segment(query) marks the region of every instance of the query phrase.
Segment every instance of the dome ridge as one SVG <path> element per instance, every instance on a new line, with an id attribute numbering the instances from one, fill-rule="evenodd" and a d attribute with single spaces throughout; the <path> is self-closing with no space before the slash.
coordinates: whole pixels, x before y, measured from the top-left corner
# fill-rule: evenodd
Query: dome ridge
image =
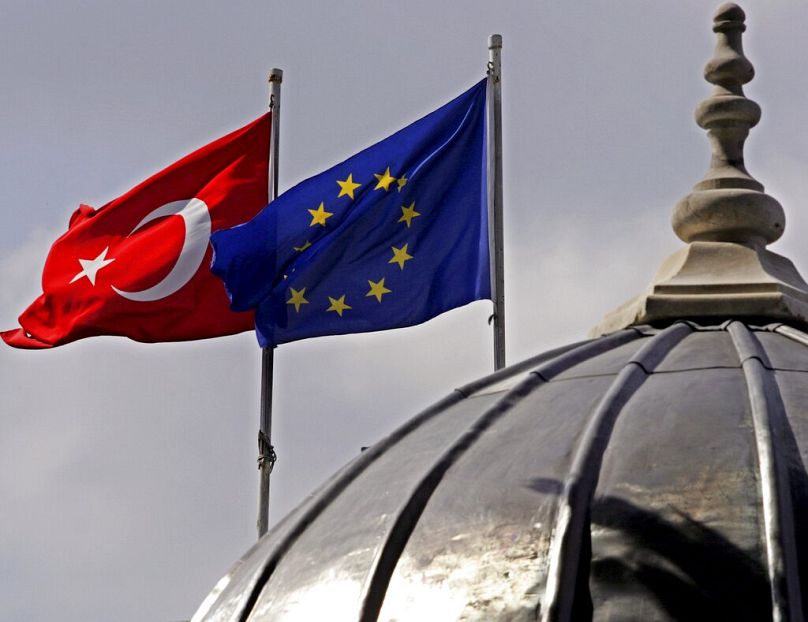
<path id="1" fill-rule="evenodd" d="M 406 504 L 397 516 L 384 544 L 374 561 L 370 574 L 371 578 L 363 588 L 361 622 L 375 622 L 379 617 L 391 577 L 417 523 L 432 495 L 445 476 L 450 467 L 474 444 L 487 429 L 507 414 L 528 395 L 568 369 L 609 349 L 640 337 L 639 333 L 632 331 L 623 331 L 601 340 L 593 340 L 580 345 L 552 359 L 542 363 L 503 395 L 465 430 L 455 442 L 438 458 L 433 466 L 423 477 L 412 492 Z"/>
<path id="2" fill-rule="evenodd" d="M 580 441 L 575 449 L 569 475 L 564 483 L 551 543 L 548 579 L 542 606 L 542 622 L 558 622 L 575 619 L 574 608 L 581 601 L 578 588 L 582 549 L 589 536 L 589 516 L 605 452 L 616 422 L 623 408 L 670 350 L 694 330 L 688 323 L 678 322 L 648 339 L 628 361 L 616 376 L 587 422 Z"/>
<path id="3" fill-rule="evenodd" d="M 772 603 L 774 620 L 802 620 L 799 575 L 796 552 L 796 537 L 788 471 L 784 457 L 777 447 L 774 438 L 787 420 L 779 388 L 766 353 L 753 333 L 742 322 L 732 321 L 727 327 L 739 357 L 747 386 L 757 452 L 762 501 L 767 566 Z"/>

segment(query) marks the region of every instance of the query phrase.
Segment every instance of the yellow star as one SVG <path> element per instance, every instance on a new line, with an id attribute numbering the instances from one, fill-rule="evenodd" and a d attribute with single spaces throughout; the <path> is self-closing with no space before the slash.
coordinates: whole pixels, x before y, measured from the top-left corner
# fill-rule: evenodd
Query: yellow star
<path id="1" fill-rule="evenodd" d="M 308 248 L 312 245 L 310 241 L 307 240 L 302 246 L 298 247 L 293 247 L 293 250 L 300 252 L 302 252 Z"/>
<path id="2" fill-rule="evenodd" d="M 407 184 L 408 180 L 405 176 L 401 176 L 403 177 L 398 178 L 397 183 L 398 188 L 398 192 L 402 192 L 401 191 L 406 184 Z"/>
<path id="3" fill-rule="evenodd" d="M 345 303 L 345 295 L 342 295 L 340 298 L 336 299 L 329 296 L 330 305 L 327 309 L 327 311 L 335 311 L 342 318 L 343 311 L 347 309 L 353 308 Z"/>
<path id="4" fill-rule="evenodd" d="M 384 284 L 385 278 L 381 278 L 378 282 L 368 281 L 370 287 L 370 291 L 366 293 L 366 297 L 375 296 L 380 303 L 384 294 L 391 293 L 390 289 L 386 288 Z"/>
<path id="5" fill-rule="evenodd" d="M 324 207 L 324 203 L 321 202 L 317 210 L 307 209 L 312 216 L 312 220 L 309 226 L 313 226 L 317 224 L 324 226 L 326 226 L 326 220 L 333 215 L 333 213 L 327 212 Z"/>
<path id="6" fill-rule="evenodd" d="M 403 214 L 401 218 L 396 222 L 405 222 L 408 229 L 411 225 L 412 219 L 416 217 L 422 215 L 415 211 L 415 202 L 412 202 L 409 207 L 403 206 L 401 207 Z"/>
<path id="7" fill-rule="evenodd" d="M 337 183 L 340 187 L 340 191 L 337 198 L 348 195 L 350 199 L 354 199 L 354 191 L 362 185 L 354 182 L 352 178 L 352 174 L 349 174 L 346 180 L 337 180 L 336 184 Z"/>
<path id="8" fill-rule="evenodd" d="M 391 247 L 393 252 L 393 256 L 388 263 L 396 263 L 399 265 L 401 270 L 403 270 L 405 262 L 413 259 L 413 256 L 409 255 L 407 251 L 408 249 L 408 244 L 404 244 L 402 248 Z"/>
<path id="9" fill-rule="evenodd" d="M 310 303 L 304 297 L 305 292 L 306 288 L 302 288 L 300 291 L 296 290 L 290 287 L 291 297 L 286 303 L 294 305 L 296 312 L 299 312 L 301 305 Z"/>
<path id="10" fill-rule="evenodd" d="M 373 190 L 384 189 L 385 191 L 389 191 L 390 185 L 397 180 L 390 173 L 390 169 L 388 166 L 386 170 L 383 174 L 374 174 L 374 176 L 378 181 L 378 182 Z"/>

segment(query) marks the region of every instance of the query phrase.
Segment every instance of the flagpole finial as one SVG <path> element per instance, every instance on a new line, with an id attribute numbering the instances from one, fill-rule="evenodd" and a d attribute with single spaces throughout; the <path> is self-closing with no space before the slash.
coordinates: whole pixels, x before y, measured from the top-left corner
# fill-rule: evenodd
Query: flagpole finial
<path id="1" fill-rule="evenodd" d="M 784 210 L 774 198 L 763 192 L 764 187 L 747 172 L 744 163 L 743 146 L 750 129 L 760 121 L 761 107 L 743 94 L 743 86 L 754 78 L 754 68 L 743 52 L 741 37 L 746 28 L 744 11 L 733 2 L 720 5 L 713 18 L 713 30 L 717 36 L 715 52 L 704 68 L 704 78 L 714 86 L 712 94 L 697 106 L 695 116 L 698 125 L 707 131 L 712 150 L 710 169 L 692 191 L 675 206 L 673 217 L 673 229 L 684 242 L 705 241 L 734 242 L 764 246 L 778 239 L 783 233 L 785 222 Z"/>

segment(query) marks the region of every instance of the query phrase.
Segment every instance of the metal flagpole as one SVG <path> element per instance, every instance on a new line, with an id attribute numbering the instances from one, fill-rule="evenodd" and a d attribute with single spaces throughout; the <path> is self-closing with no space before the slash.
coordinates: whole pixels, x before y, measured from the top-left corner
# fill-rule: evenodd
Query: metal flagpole
<path id="1" fill-rule="evenodd" d="M 494 367 L 497 371 L 505 366 L 505 315 L 504 292 L 503 227 L 502 143 L 501 86 L 501 59 L 502 35 L 494 34 L 489 37 L 488 90 L 488 191 L 489 219 L 489 243 L 491 258 L 491 278 L 493 305 L 494 355 Z"/>
<path id="2" fill-rule="evenodd" d="M 259 450 L 258 465 L 260 473 L 258 515 L 257 526 L 259 538 L 268 531 L 270 477 L 277 458 L 271 440 L 272 418 L 272 400 L 274 353 L 273 348 L 262 348 L 262 359 L 260 423 L 258 437 L 258 446 Z M 270 93 L 269 106 L 271 113 L 271 129 L 269 149 L 268 195 L 270 202 L 276 198 L 278 193 L 278 157 L 281 93 L 281 86 L 283 73 L 281 69 L 272 68 L 269 75 Z"/>

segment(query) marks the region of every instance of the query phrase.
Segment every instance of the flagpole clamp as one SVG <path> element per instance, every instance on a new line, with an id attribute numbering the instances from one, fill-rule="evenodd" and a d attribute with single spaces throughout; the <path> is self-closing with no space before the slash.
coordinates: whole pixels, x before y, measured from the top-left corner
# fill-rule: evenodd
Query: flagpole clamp
<path id="1" fill-rule="evenodd" d="M 274 447 L 271 443 L 269 438 L 263 431 L 259 431 L 258 438 L 259 456 L 257 460 L 259 470 L 262 470 L 265 464 L 268 466 L 268 471 L 271 475 L 277 460 L 277 456 Z"/>

